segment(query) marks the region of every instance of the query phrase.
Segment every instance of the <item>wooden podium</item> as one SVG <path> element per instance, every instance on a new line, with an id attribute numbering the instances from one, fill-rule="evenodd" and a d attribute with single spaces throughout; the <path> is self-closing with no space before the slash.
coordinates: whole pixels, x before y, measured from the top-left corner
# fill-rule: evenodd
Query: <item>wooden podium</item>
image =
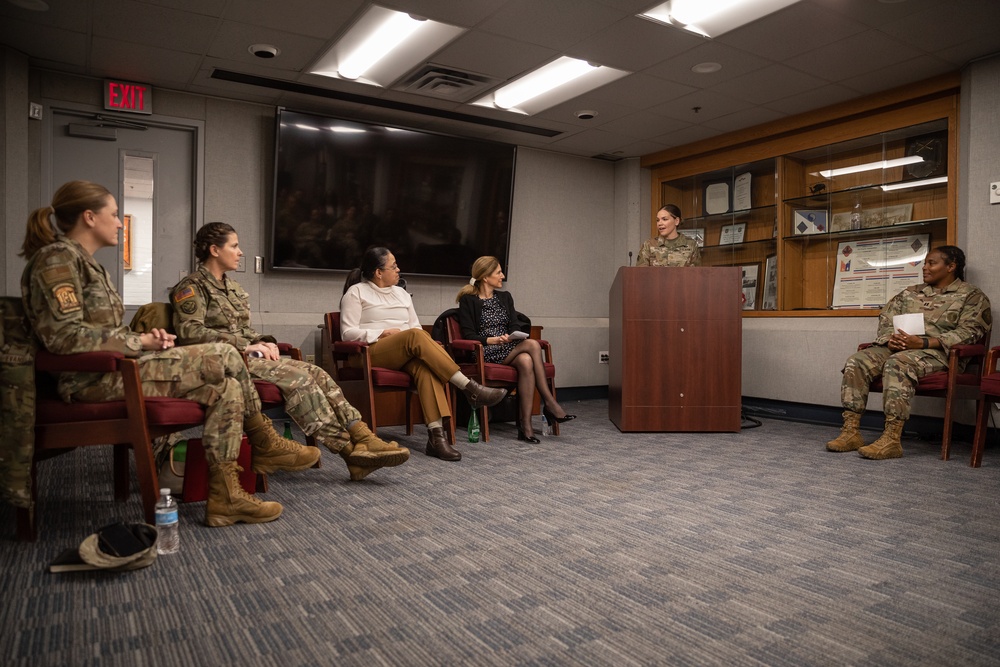
<path id="1" fill-rule="evenodd" d="M 742 335 L 741 272 L 738 267 L 621 267 L 610 289 L 609 419 L 622 431 L 738 432 L 741 425 L 741 360 Z"/>

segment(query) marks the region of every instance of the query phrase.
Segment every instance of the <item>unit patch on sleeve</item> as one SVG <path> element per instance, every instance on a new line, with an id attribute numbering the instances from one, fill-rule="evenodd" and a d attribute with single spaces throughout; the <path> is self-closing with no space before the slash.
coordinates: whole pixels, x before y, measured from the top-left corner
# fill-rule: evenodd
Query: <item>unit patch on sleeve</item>
<path id="1" fill-rule="evenodd" d="M 59 313 L 66 314 L 78 311 L 82 308 L 73 284 L 71 283 L 61 283 L 56 285 L 52 289 L 52 293 L 58 304 Z"/>

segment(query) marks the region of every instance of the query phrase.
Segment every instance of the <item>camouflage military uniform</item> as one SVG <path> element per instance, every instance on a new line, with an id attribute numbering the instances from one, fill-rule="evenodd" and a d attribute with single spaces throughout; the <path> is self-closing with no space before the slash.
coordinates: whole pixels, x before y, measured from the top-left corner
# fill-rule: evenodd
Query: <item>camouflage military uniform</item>
<path id="1" fill-rule="evenodd" d="M 61 236 L 57 241 L 42 248 L 29 261 L 22 276 L 22 294 L 27 316 L 37 337 L 46 349 L 59 355 L 98 350 L 118 351 L 129 357 L 138 357 L 142 390 L 146 396 L 165 396 L 192 400 L 206 407 L 203 441 L 209 463 L 237 460 L 245 419 L 260 412 L 260 402 L 240 355 L 229 345 L 217 344 L 152 352 L 142 351 L 141 336 L 122 324 L 124 306 L 105 269 L 78 243 Z M 120 376 L 100 373 L 61 373 L 58 379 L 58 391 L 64 401 L 103 401 L 120 399 L 123 395 Z"/>
<path id="2" fill-rule="evenodd" d="M 881 375 L 883 379 L 883 410 L 886 416 L 904 421 L 909 417 L 911 403 L 919 378 L 930 373 L 947 369 L 948 352 L 952 345 L 975 343 L 991 328 L 991 306 L 989 300 L 981 290 L 961 280 L 957 279 L 941 291 L 937 291 L 925 284 L 908 287 L 890 300 L 880 313 L 877 337 L 872 346 L 853 354 L 846 363 L 842 383 L 842 404 L 848 410 L 861 414 L 866 407 L 870 382 Z M 910 349 L 894 353 L 886 346 L 893 331 L 893 316 L 907 313 L 924 313 L 926 336 L 940 340 L 942 349 Z M 961 360 L 962 371 L 968 360 Z"/>
<path id="3" fill-rule="evenodd" d="M 661 236 L 650 239 L 643 243 L 635 266 L 656 266 L 669 267 L 700 266 L 701 262 L 700 251 L 695 240 L 680 234 L 676 239 L 667 239 Z"/>
<path id="4" fill-rule="evenodd" d="M 34 447 L 34 428 L 36 400 L 34 366 L 35 343 L 25 318 L 21 299 L 3 296 L 0 300 L 0 500 L 5 500 L 17 507 L 31 509 L 31 465 Z"/>
<path id="5" fill-rule="evenodd" d="M 334 452 L 338 452 L 351 441 L 345 429 L 351 424 L 363 417 L 345 398 L 340 388 L 324 370 L 316 365 L 284 358 L 277 361 L 251 357 L 247 362 L 252 377 L 270 382 L 278 386 L 285 401 L 285 409 L 306 434 L 315 437 Z M 266 339 L 250 327 L 249 296 L 237 282 L 227 277 L 220 281 L 201 266 L 197 271 L 184 278 L 172 290 L 171 300 L 174 307 L 174 327 L 181 345 L 209 342 L 226 342 L 243 351 L 250 345 Z"/>

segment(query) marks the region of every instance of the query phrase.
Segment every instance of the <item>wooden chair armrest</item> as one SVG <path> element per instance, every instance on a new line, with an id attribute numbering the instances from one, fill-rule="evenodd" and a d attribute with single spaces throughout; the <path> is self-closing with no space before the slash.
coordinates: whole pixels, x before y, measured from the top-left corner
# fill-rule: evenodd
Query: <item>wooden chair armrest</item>
<path id="1" fill-rule="evenodd" d="M 277 344 L 279 350 L 279 354 L 287 356 L 294 360 L 302 361 L 303 359 L 300 349 L 289 343 L 279 342 Z"/>
<path id="2" fill-rule="evenodd" d="M 53 373 L 58 372 L 92 372 L 99 373 L 118 372 L 121 360 L 125 358 L 121 352 L 109 351 L 96 351 L 62 355 L 49 352 L 45 350 L 38 350 L 35 359 L 35 370 Z"/>
<path id="3" fill-rule="evenodd" d="M 456 340 L 452 340 L 450 344 L 453 349 L 461 351 L 476 352 L 478 348 L 482 348 L 482 344 L 481 342 L 469 339 L 460 339 Z"/>
<path id="4" fill-rule="evenodd" d="M 978 344 L 957 344 L 950 347 L 949 355 L 953 354 L 960 358 L 973 357 L 980 357 L 986 355 L 986 349 L 984 345 Z"/>
<path id="5" fill-rule="evenodd" d="M 360 354 L 368 347 L 368 343 L 360 341 L 334 341 L 332 347 L 334 352 L 340 354 Z"/>
<path id="6" fill-rule="evenodd" d="M 859 344 L 857 350 L 860 351 L 872 346 L 875 343 L 869 342 L 865 342 L 867 343 L 863 343 Z"/>

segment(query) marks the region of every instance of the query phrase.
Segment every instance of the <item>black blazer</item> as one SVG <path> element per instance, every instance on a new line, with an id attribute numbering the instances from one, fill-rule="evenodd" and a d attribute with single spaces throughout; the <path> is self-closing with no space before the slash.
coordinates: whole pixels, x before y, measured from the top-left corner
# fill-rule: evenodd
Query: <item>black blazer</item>
<path id="1" fill-rule="evenodd" d="M 475 294 L 462 296 L 459 301 L 459 323 L 463 339 L 477 340 L 486 346 L 486 337 L 479 334 L 482 318 L 482 300 Z M 495 291 L 494 296 L 498 298 L 508 314 L 507 332 L 520 331 L 530 334 L 531 326 L 530 319 L 515 310 L 512 296 L 506 291 Z"/>

